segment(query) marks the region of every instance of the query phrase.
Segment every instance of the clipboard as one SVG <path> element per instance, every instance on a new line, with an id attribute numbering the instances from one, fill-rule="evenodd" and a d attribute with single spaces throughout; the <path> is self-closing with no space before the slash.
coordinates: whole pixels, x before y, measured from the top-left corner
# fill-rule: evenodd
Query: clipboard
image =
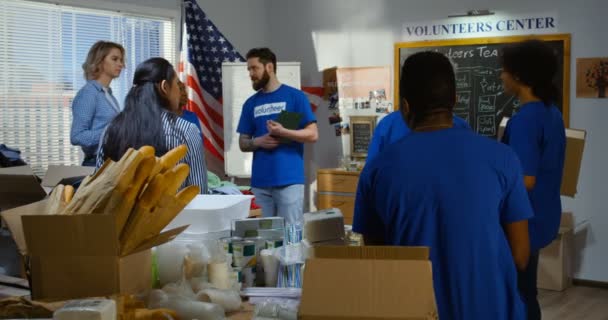
<path id="1" fill-rule="evenodd" d="M 284 128 L 292 130 L 298 129 L 299 124 L 302 118 L 302 114 L 297 112 L 293 112 L 282 110 L 275 121 L 281 124 Z M 290 143 L 292 140 L 282 137 L 279 139 L 281 143 Z"/>

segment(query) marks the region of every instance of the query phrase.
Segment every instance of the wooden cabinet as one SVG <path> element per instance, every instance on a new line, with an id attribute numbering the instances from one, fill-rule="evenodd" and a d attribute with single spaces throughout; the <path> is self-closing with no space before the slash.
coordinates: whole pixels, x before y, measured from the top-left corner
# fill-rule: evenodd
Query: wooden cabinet
<path id="1" fill-rule="evenodd" d="M 344 224 L 352 224 L 353 220 L 355 196 L 359 177 L 359 172 L 352 172 L 339 169 L 320 169 L 317 173 L 317 207 L 319 210 L 331 208 L 339 208 L 344 216 Z"/>

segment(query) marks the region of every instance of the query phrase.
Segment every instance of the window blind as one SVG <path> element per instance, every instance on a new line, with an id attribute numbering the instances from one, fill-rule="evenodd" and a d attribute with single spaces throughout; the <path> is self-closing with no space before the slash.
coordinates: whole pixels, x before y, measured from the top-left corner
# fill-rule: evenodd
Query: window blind
<path id="1" fill-rule="evenodd" d="M 70 145 L 71 103 L 76 93 L 86 83 L 81 66 L 91 46 L 98 40 L 114 41 L 123 45 L 126 52 L 125 60 L 126 66 L 120 77 L 112 81 L 111 86 L 114 94 L 121 105 L 130 87 L 137 64 L 151 57 L 164 57 L 175 65 L 175 22 L 165 18 L 146 17 L 117 12 L 88 9 L 27 1 L 0 0 L 0 143 L 20 149 L 24 159 L 36 173 L 42 175 L 50 164 L 79 165 L 82 160 L 80 148 Z"/>

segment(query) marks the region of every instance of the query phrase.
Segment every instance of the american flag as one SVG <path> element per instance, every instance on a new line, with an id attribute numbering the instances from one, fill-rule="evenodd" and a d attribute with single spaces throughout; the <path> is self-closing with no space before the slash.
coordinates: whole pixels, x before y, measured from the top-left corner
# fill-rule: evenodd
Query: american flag
<path id="1" fill-rule="evenodd" d="M 179 69 L 188 91 L 188 104 L 187 109 L 196 113 L 201 123 L 204 139 L 205 148 L 210 155 L 223 162 L 224 142 L 223 136 L 222 83 L 221 66 L 223 62 L 241 62 L 245 60 L 209 19 L 194 0 L 185 0 L 184 4 L 185 8 L 185 40 L 182 44 L 182 51 Z"/>
<path id="2" fill-rule="evenodd" d="M 204 137 L 204 145 L 207 152 L 211 157 L 207 157 L 208 165 L 210 161 L 222 163 L 210 166 L 223 171 L 224 151 L 222 97 L 222 81 L 221 66 L 223 62 L 241 62 L 246 61 L 243 57 L 215 26 L 201 9 L 195 0 L 184 0 L 185 12 L 185 26 L 179 68 L 180 78 L 185 83 L 188 94 L 188 102 L 187 109 L 196 113 L 201 123 L 202 133 Z M 314 110 L 322 101 L 322 88 L 316 87 L 301 88 L 309 98 Z"/>

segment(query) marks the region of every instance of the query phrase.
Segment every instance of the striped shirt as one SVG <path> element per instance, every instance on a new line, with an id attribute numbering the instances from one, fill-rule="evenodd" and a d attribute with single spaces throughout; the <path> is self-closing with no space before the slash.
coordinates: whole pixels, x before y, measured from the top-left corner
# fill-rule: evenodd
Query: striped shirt
<path id="1" fill-rule="evenodd" d="M 104 90 L 103 86 L 95 80 L 89 80 L 86 85 L 81 88 L 75 97 L 72 103 L 72 114 L 73 118 L 70 135 L 71 144 L 81 146 L 86 158 L 95 156 L 101 136 L 105 128 L 120 111 L 117 109 L 118 103 L 112 95 L 111 89 Z"/>
<path id="2" fill-rule="evenodd" d="M 200 187 L 200 193 L 204 194 L 208 193 L 207 171 L 202 138 L 199 130 L 195 125 L 171 113 L 164 111 L 161 118 L 163 125 L 163 129 L 165 133 L 165 142 L 169 151 L 180 145 L 185 144 L 188 149 L 186 156 L 179 162 L 188 164 L 190 168 L 190 173 L 181 188 L 191 185 L 196 185 Z M 100 147 L 97 156 L 96 168 L 100 168 L 104 161 L 103 147 Z"/>

